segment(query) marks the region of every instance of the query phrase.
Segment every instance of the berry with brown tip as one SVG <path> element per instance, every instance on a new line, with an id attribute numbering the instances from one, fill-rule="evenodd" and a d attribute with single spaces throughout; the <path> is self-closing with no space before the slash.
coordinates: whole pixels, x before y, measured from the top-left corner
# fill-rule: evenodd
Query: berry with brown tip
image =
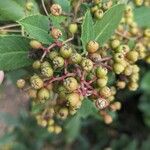
<path id="1" fill-rule="evenodd" d="M 82 68 L 86 71 L 91 71 L 93 68 L 93 62 L 89 59 L 84 58 L 81 62 L 81 64 Z"/>
<path id="2" fill-rule="evenodd" d="M 99 48 L 99 44 L 95 41 L 90 41 L 87 45 L 87 51 L 90 53 L 95 53 Z"/>
<path id="3" fill-rule="evenodd" d="M 48 90 L 45 88 L 43 88 L 39 90 L 37 96 L 39 100 L 44 100 L 44 101 L 49 99 L 50 95 Z"/>
<path id="4" fill-rule="evenodd" d="M 63 46 L 60 48 L 60 55 L 64 58 L 69 58 L 71 56 L 72 52 L 72 48 L 68 45 L 67 44 Z"/>
<path id="5" fill-rule="evenodd" d="M 63 58 L 58 56 L 57 58 L 56 56 L 53 60 L 53 63 L 55 68 L 59 68 L 64 66 L 64 62 L 65 63 Z"/>
<path id="6" fill-rule="evenodd" d="M 43 45 L 39 42 L 35 40 L 31 40 L 30 42 L 30 46 L 34 49 L 40 49 L 42 46 Z"/>
<path id="7" fill-rule="evenodd" d="M 60 5 L 58 4 L 53 4 L 50 8 L 50 10 L 52 14 L 52 15 L 56 16 L 60 16 L 62 13 L 62 9 Z"/>
<path id="8" fill-rule="evenodd" d="M 26 83 L 24 79 L 21 79 L 17 80 L 17 84 L 16 82 L 17 87 L 21 89 L 24 88 Z"/>
<path id="9" fill-rule="evenodd" d="M 55 39 L 57 39 L 61 37 L 62 35 L 62 34 L 61 30 L 58 29 L 53 27 L 51 31 L 51 36 Z"/>

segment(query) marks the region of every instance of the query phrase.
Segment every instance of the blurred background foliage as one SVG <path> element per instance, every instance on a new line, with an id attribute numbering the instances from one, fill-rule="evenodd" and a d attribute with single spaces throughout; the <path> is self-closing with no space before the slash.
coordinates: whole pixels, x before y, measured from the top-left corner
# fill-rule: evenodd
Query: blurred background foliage
<path id="1" fill-rule="evenodd" d="M 59 149 L 72 150 L 70 149 L 79 150 L 86 150 L 90 149 L 95 150 L 150 150 L 150 70 L 150 65 L 140 62 L 138 63 L 141 67 L 141 76 L 140 87 L 137 92 L 120 91 L 117 96 L 117 98 L 122 104 L 122 108 L 119 112 L 110 114 L 114 117 L 114 121 L 111 125 L 106 125 L 99 116 L 89 101 L 83 105 L 84 109 L 82 107 L 78 114 L 72 118 L 67 120 L 64 126 L 64 132 L 58 135 L 49 134 L 46 129 L 39 127 L 31 114 L 24 107 L 20 107 L 18 115 L 12 115 L 9 113 L 0 112 L 0 122 L 5 122 L 7 125 L 7 129 L 5 133 L 0 138 L 0 150 L 55 150 Z M 0 15 L 1 24 L 9 23 L 11 20 L 15 21 L 21 18 L 25 15 L 23 10 L 21 6 L 23 6 L 25 1 L 23 0 L 11 0 L 11 5 L 9 0 L 1 1 L 0 2 L 0 8 L 1 6 L 0 12 L 3 16 Z M 150 19 L 145 21 L 142 16 L 150 13 L 150 9 L 144 7 L 140 7 L 135 10 L 135 15 L 138 23 L 142 26 L 150 26 Z M 30 72 L 26 69 L 22 69 L 12 72 L 6 74 L 6 78 L 11 84 L 15 84 L 16 80 L 24 76 Z M 2 99 L 2 95 L 7 84 L 5 84 L 0 86 L 0 99 Z M 35 9 L 30 13 L 32 14 L 40 12 L 36 4 Z M 15 5 L 15 1 L 19 1 L 20 5 Z M 8 3 L 11 8 L 6 7 Z"/>

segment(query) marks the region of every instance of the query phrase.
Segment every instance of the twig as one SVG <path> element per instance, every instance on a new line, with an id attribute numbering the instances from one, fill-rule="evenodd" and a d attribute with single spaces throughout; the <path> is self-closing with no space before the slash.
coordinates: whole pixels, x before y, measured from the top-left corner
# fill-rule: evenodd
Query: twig
<path id="1" fill-rule="evenodd" d="M 41 0 L 42 4 L 42 6 L 47 16 L 49 16 L 49 14 L 47 10 L 45 5 L 44 0 Z"/>
<path id="2" fill-rule="evenodd" d="M 9 24 L 11 25 L 7 25 L 0 27 L 0 30 L 8 28 L 17 27 L 21 25 L 18 24 Z"/>
<path id="3" fill-rule="evenodd" d="M 16 32 L 20 33 L 22 31 L 20 30 L 5 30 L 3 31 L 10 32 Z"/>
<path id="4" fill-rule="evenodd" d="M 72 37 L 68 39 L 62 43 L 63 45 L 73 40 L 74 38 L 74 36 L 72 36 Z"/>

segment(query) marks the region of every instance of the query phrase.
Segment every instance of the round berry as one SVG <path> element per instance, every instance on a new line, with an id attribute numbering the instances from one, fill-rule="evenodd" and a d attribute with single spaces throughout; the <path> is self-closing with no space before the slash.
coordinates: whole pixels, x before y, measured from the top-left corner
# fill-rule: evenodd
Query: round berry
<path id="1" fill-rule="evenodd" d="M 50 8 L 50 10 L 52 14 L 52 15 L 56 16 L 60 16 L 62 13 L 62 9 L 60 5 L 58 4 L 53 4 Z"/>
<path id="2" fill-rule="evenodd" d="M 146 29 L 145 28 L 144 34 L 146 37 L 150 38 L 150 28 Z"/>
<path id="3" fill-rule="evenodd" d="M 72 52 L 72 48 L 68 45 L 65 45 L 61 47 L 60 50 L 60 55 L 64 58 L 69 58 L 71 56 Z"/>
<path id="4" fill-rule="evenodd" d="M 50 63 L 47 61 L 43 61 L 45 62 L 41 63 L 41 68 L 50 67 L 51 67 Z"/>
<path id="5" fill-rule="evenodd" d="M 130 51 L 130 49 L 128 45 L 121 45 L 117 48 L 117 52 L 125 54 Z"/>
<path id="6" fill-rule="evenodd" d="M 87 51 L 90 53 L 95 53 L 99 48 L 99 44 L 95 41 L 90 41 L 87 45 Z"/>
<path id="7" fill-rule="evenodd" d="M 35 75 L 34 75 L 30 78 L 31 86 L 35 89 L 40 89 L 44 86 L 44 82 L 43 81 L 39 76 Z"/>
<path id="8" fill-rule="evenodd" d="M 144 0 L 134 0 L 134 1 L 137 6 L 141 6 L 143 4 Z"/>
<path id="9" fill-rule="evenodd" d="M 64 59 L 63 58 L 58 56 L 59 57 L 55 57 L 53 60 L 53 63 L 55 68 L 59 68 L 64 66 Z"/>
<path id="10" fill-rule="evenodd" d="M 26 83 L 24 79 L 19 79 L 16 84 L 17 84 L 17 87 L 21 89 L 25 87 L 25 83 Z"/>
<path id="11" fill-rule="evenodd" d="M 115 53 L 114 57 L 114 61 L 118 63 L 122 62 L 123 60 L 124 62 L 124 55 L 121 53 Z"/>
<path id="12" fill-rule="evenodd" d="M 102 6 L 104 10 L 107 10 L 111 8 L 113 3 L 113 2 L 114 1 L 110 0 L 108 1 L 102 4 L 104 5 Z"/>
<path id="13" fill-rule="evenodd" d="M 96 5 L 91 8 L 91 12 L 94 13 L 99 9 L 97 5 Z"/>
<path id="14" fill-rule="evenodd" d="M 78 53 L 73 53 L 70 58 L 71 62 L 74 64 L 79 64 L 81 62 L 82 58 L 82 56 Z"/>
<path id="15" fill-rule="evenodd" d="M 132 91 L 136 91 L 138 89 L 138 85 L 137 82 L 130 82 L 128 85 L 129 90 Z"/>
<path id="16" fill-rule="evenodd" d="M 97 85 L 100 87 L 105 87 L 106 86 L 108 81 L 108 77 L 106 76 L 107 77 L 97 79 Z"/>
<path id="17" fill-rule="evenodd" d="M 33 69 L 39 69 L 41 66 L 41 64 L 40 60 L 35 60 L 37 61 L 34 61 L 32 65 Z"/>
<path id="18" fill-rule="evenodd" d="M 43 76 L 48 77 L 48 78 L 53 76 L 53 69 L 50 67 L 43 67 L 42 69 L 41 67 L 41 72 Z"/>
<path id="19" fill-rule="evenodd" d="M 40 49 L 42 46 L 43 45 L 39 42 L 35 40 L 31 40 L 33 41 L 30 41 L 30 46 L 34 49 Z"/>
<path id="20" fill-rule="evenodd" d="M 61 37 L 62 35 L 62 34 L 61 30 L 58 29 L 53 27 L 51 31 L 51 36 L 55 39 L 57 39 Z"/>
<path id="21" fill-rule="evenodd" d="M 125 67 L 121 64 L 119 63 L 115 63 L 113 66 L 114 71 L 116 74 L 120 74 L 124 71 Z"/>
<path id="22" fill-rule="evenodd" d="M 94 62 L 97 63 L 101 61 L 101 55 L 97 53 L 94 53 L 90 55 L 90 59 Z"/>
<path id="23" fill-rule="evenodd" d="M 75 23 L 71 23 L 68 28 L 69 28 L 70 33 L 75 34 L 76 33 L 78 29 L 78 25 Z"/>
<path id="24" fill-rule="evenodd" d="M 47 130 L 48 130 L 49 133 L 53 133 L 54 131 L 54 126 L 48 126 Z"/>
<path id="25" fill-rule="evenodd" d="M 100 89 L 100 95 L 107 98 L 107 97 L 111 96 L 111 91 L 109 87 L 106 86 Z"/>
<path id="26" fill-rule="evenodd" d="M 84 58 L 81 62 L 81 64 L 82 68 L 86 71 L 91 71 L 93 68 L 93 62 L 89 59 Z"/>
<path id="27" fill-rule="evenodd" d="M 54 128 L 54 133 L 56 134 L 60 134 L 62 132 L 62 128 L 59 126 L 55 125 Z"/>
<path id="28" fill-rule="evenodd" d="M 72 94 L 68 94 L 66 100 L 67 98 L 67 102 L 70 107 L 76 107 L 79 101 L 80 101 L 80 97 L 79 94 L 75 93 L 70 93 Z"/>
<path id="29" fill-rule="evenodd" d="M 44 100 L 44 101 L 49 99 L 50 95 L 48 90 L 45 88 L 43 88 L 39 90 L 37 96 L 39 100 Z"/>
<path id="30" fill-rule="evenodd" d="M 126 82 L 124 81 L 117 81 L 117 82 L 116 86 L 120 89 L 124 89 L 126 86 Z"/>
<path id="31" fill-rule="evenodd" d="M 107 69 L 102 67 L 98 67 L 96 70 L 96 76 L 99 78 L 105 78 L 108 72 L 108 70 Z"/>
<path id="32" fill-rule="evenodd" d="M 112 41 L 111 40 L 111 45 L 113 49 L 115 49 L 119 47 L 120 43 L 120 41 L 116 39 Z"/>
<path id="33" fill-rule="evenodd" d="M 56 51 L 51 51 L 49 54 L 49 57 L 52 61 L 55 57 L 59 56 L 59 53 Z"/>
<path id="34" fill-rule="evenodd" d="M 36 99 L 37 97 L 37 90 L 33 89 L 29 89 L 28 92 L 28 96 L 32 99 Z"/>
<path id="35" fill-rule="evenodd" d="M 76 90 L 78 87 L 78 83 L 76 79 L 72 77 L 69 77 L 65 79 L 64 82 L 64 86 L 67 90 L 72 91 Z"/>
<path id="36" fill-rule="evenodd" d="M 133 63 L 137 61 L 139 56 L 138 52 L 134 51 L 131 51 L 127 53 L 126 57 L 129 61 L 133 62 Z"/>
<path id="37" fill-rule="evenodd" d="M 94 16 L 95 18 L 100 19 L 103 17 L 104 13 L 102 9 L 99 9 L 95 11 Z"/>
<path id="38" fill-rule="evenodd" d="M 65 119 L 66 119 L 69 113 L 68 108 L 64 107 L 65 108 L 61 108 L 58 113 L 60 118 L 64 120 Z"/>
<path id="39" fill-rule="evenodd" d="M 33 9 L 34 4 L 31 2 L 27 2 L 26 4 L 26 8 L 29 12 L 30 11 Z"/>

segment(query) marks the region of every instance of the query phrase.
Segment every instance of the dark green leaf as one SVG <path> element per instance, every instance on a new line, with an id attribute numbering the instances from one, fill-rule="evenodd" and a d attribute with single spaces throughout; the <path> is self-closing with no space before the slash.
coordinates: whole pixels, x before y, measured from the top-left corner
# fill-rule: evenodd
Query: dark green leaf
<path id="1" fill-rule="evenodd" d="M 50 23 L 48 18 L 47 16 L 39 15 L 32 15 L 34 16 L 29 16 L 19 21 L 19 23 L 23 26 L 25 30 L 29 35 L 30 37 L 35 39 L 45 44 L 49 44 L 53 41 L 49 34 L 50 27 Z"/>
<path id="2" fill-rule="evenodd" d="M 15 135 L 11 133 L 7 133 L 1 137 L 0 140 L 0 147 L 1 147 L 6 144 L 9 144 L 14 141 L 12 140 L 15 140 Z"/>
<path id="3" fill-rule="evenodd" d="M 141 89 L 148 92 L 150 91 L 150 72 L 147 72 L 142 79 L 141 84 Z"/>
<path id="4" fill-rule="evenodd" d="M 12 35 L 13 36 L 1 36 L 0 39 L 0 69 L 5 71 L 17 69 L 23 67 L 28 66 L 30 65 L 32 61 L 28 58 L 28 53 L 30 48 L 29 43 L 29 39 L 28 39 L 24 37 Z"/>
<path id="5" fill-rule="evenodd" d="M 123 15 L 124 5 L 122 4 L 118 4 L 120 5 L 116 5 L 111 8 L 111 9 L 106 12 L 102 19 L 96 22 L 94 26 L 94 32 L 95 32 L 94 36 L 94 40 L 101 44 L 104 44 L 109 38 L 110 40 L 111 35 L 113 34 L 115 30 L 118 26 L 120 22 Z"/>
<path id="6" fill-rule="evenodd" d="M 150 27 L 150 8 L 148 7 L 138 7 L 140 8 L 136 8 L 134 12 L 135 16 L 135 19 L 139 26 L 144 27 Z"/>
<path id="7" fill-rule="evenodd" d="M 84 49 L 85 51 L 87 43 L 91 40 L 93 39 L 94 35 L 93 22 L 92 17 L 90 11 L 87 11 L 85 15 L 85 17 L 83 21 L 82 27 L 82 31 L 81 38 Z"/>

